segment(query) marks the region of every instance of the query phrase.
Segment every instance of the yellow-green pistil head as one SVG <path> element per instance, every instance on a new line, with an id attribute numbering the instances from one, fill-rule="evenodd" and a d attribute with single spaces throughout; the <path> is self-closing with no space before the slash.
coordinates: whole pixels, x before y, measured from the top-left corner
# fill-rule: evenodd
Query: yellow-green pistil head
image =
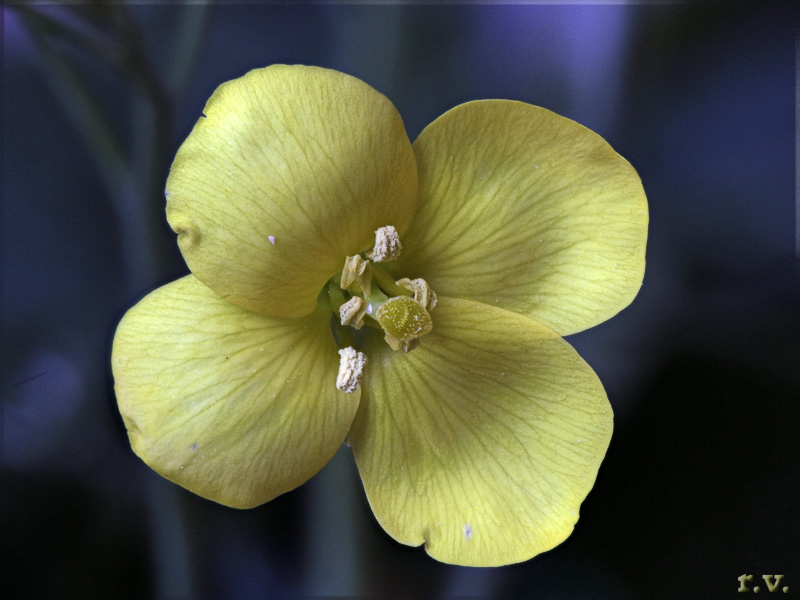
<path id="1" fill-rule="evenodd" d="M 152 292 L 124 315 L 115 335 L 112 358 L 117 399 L 134 451 L 157 472 L 197 494 L 232 507 L 254 507 L 296 487 L 319 471 L 348 438 L 372 510 L 385 530 L 401 543 L 424 546 L 435 559 L 455 564 L 488 566 L 520 562 L 557 545 L 570 534 L 604 457 L 612 431 L 612 411 L 599 379 L 562 337 L 602 323 L 633 301 L 643 279 L 648 217 L 646 198 L 635 170 L 595 133 L 545 109 L 515 101 L 493 100 L 464 103 L 438 117 L 410 144 L 399 115 L 389 100 L 362 81 L 338 72 L 314 67 L 273 65 L 219 86 L 176 156 L 166 183 L 167 217 L 192 274 Z"/>
<path id="2" fill-rule="evenodd" d="M 407 342 L 421 337 L 432 330 L 432 319 L 427 310 L 417 302 L 406 296 L 401 296 L 389 300 L 378 308 L 376 312 L 376 317 L 386 333 L 399 340 Z"/>

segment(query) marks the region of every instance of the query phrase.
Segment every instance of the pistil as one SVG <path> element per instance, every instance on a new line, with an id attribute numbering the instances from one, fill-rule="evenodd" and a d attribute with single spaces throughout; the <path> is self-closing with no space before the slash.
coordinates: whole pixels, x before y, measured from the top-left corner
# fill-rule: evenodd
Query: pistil
<path id="1" fill-rule="evenodd" d="M 418 302 L 407 296 L 400 296 L 391 299 L 382 305 L 376 312 L 375 316 L 386 334 L 384 339 L 395 350 L 401 349 L 407 352 L 417 345 L 411 344 L 432 330 L 432 320 L 427 310 Z"/>
<path id="2" fill-rule="evenodd" d="M 396 281 L 379 263 L 391 261 L 398 256 L 402 247 L 396 230 L 391 225 L 377 229 L 374 248 L 365 254 L 366 258 L 360 254 L 346 257 L 342 272 L 330 280 L 327 295 L 334 313 L 338 313 L 341 329 L 335 324 L 336 338 L 340 346 L 340 366 L 336 384 L 338 389 L 347 392 L 354 392 L 360 384 L 367 357 L 352 346 L 354 339 L 347 331 L 360 330 L 366 322 L 384 333 L 384 339 L 392 349 L 407 352 L 418 346 L 421 338 L 432 330 L 433 322 L 430 313 L 437 304 L 436 295 L 425 280 L 404 278 Z"/>

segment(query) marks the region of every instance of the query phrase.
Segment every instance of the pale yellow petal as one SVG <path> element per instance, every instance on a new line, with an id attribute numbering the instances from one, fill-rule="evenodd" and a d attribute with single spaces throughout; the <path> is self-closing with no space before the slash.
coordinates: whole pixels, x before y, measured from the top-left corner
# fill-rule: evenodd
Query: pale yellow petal
<path id="1" fill-rule="evenodd" d="M 417 178 L 413 153 L 399 114 L 389 100 L 362 81 L 336 71 L 316 67 L 272 65 L 221 85 L 209 100 L 200 119 L 177 153 L 166 185 L 168 218 L 190 269 L 204 283 L 235 304 L 270 316 L 298 316 L 310 313 L 325 282 L 343 267 L 345 257 L 373 248 L 376 228 L 391 225 L 404 233 L 414 215 L 417 193 Z"/>
<path id="2" fill-rule="evenodd" d="M 357 408 L 359 393 L 345 394 L 335 389 L 339 358 L 330 330 L 330 311 L 319 310 L 300 319 L 279 319 L 250 313 L 223 300 L 191 275 L 158 289 L 134 306 L 122 319 L 113 342 L 112 363 L 117 399 L 134 451 L 158 473 L 200 495 L 226 505 L 241 508 L 257 506 L 301 484 L 323 467 L 340 447 Z"/>
<path id="3" fill-rule="evenodd" d="M 632 302 L 643 278 L 649 207 L 637 172 L 598 135 L 576 123 L 544 109 L 519 102 L 492 100 L 467 103 L 450 110 L 427 127 L 413 144 L 419 170 L 420 204 L 413 225 L 403 238 L 404 254 L 388 267 L 398 276 L 423 277 L 438 294 L 476 300 L 525 314 L 565 335 L 580 331 L 607 319 Z"/>
<path id="4" fill-rule="evenodd" d="M 384 529 L 399 542 L 411 545 L 425 544 L 428 554 L 439 560 L 460 565 L 491 566 L 521 562 L 560 543 L 571 533 L 579 515 L 579 507 L 593 485 L 612 433 L 612 412 L 601 384 L 592 370 L 563 339 L 549 329 L 519 314 L 478 303 L 441 297 L 433 314 L 434 330 L 422 339 L 419 347 L 408 353 L 391 351 L 380 339 L 366 349 L 371 361 L 362 386 L 362 401 L 349 437 L 371 507 Z"/>

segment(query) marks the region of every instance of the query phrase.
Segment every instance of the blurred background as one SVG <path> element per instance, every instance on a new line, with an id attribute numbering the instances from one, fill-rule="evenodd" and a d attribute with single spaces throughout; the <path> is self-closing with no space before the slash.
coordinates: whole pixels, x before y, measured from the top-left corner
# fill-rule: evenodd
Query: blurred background
<path id="1" fill-rule="evenodd" d="M 800 593 L 800 282 L 796 193 L 796 10 L 766 1 L 586 4 L 452 5 L 7 5 L 3 7 L 3 455 L 0 475 L 1 591 L 5 598 L 184 598 L 221 599 L 339 597 L 370 598 L 732 598 L 744 573 L 766 592 L 761 574 L 784 575 L 785 597 Z M 403 547 L 386 536 L 371 514 L 347 447 L 312 481 L 260 508 L 241 512 L 203 500 L 156 476 L 131 451 L 115 403 L 109 356 L 114 329 L 125 311 L 151 290 L 188 272 L 164 216 L 163 186 L 172 159 L 217 84 L 271 63 L 302 63 L 334 68 L 361 78 L 394 101 L 413 140 L 425 125 L 456 104 L 480 98 L 512 98 L 546 107 L 596 130 L 638 169 L 649 197 L 651 220 L 647 270 L 641 293 L 630 307 L 604 325 L 568 338 L 603 380 L 616 414 L 615 437 L 573 535 L 562 545 L 525 563 L 494 569 L 459 568 L 434 562 L 421 548 Z"/>

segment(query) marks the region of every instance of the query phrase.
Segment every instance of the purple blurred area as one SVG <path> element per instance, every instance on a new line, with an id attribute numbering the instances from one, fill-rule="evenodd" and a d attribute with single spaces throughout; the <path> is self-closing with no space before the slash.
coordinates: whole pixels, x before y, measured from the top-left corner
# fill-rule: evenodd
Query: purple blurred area
<path id="1" fill-rule="evenodd" d="M 221 599 L 343 597 L 372 598 L 727 598 L 736 592 L 741 574 L 784 574 L 789 593 L 800 592 L 800 440 L 800 277 L 796 191 L 796 10 L 783 3 L 676 2 L 659 4 L 519 5 L 97 5 L 3 7 L 3 382 L 4 426 L 0 500 L 4 571 L 0 591 L 5 598 L 186 598 Z M 603 380 L 616 414 L 615 438 L 573 534 L 563 545 L 526 563 L 495 569 L 460 568 L 436 563 L 420 548 L 401 547 L 384 533 L 371 514 L 347 447 L 312 481 L 264 506 L 243 513 L 205 501 L 155 476 L 131 451 L 114 399 L 109 357 L 114 328 L 125 311 L 149 291 L 187 272 L 164 216 L 163 186 L 172 158 L 218 84 L 271 63 L 302 63 L 334 68 L 363 79 L 395 102 L 412 140 L 435 117 L 465 100 L 503 97 L 543 106 L 594 129 L 637 168 L 648 194 L 651 219 L 647 272 L 640 294 L 631 306 L 605 324 L 568 338 Z M 115 143 L 105 138 L 98 122 L 114 132 Z"/>

